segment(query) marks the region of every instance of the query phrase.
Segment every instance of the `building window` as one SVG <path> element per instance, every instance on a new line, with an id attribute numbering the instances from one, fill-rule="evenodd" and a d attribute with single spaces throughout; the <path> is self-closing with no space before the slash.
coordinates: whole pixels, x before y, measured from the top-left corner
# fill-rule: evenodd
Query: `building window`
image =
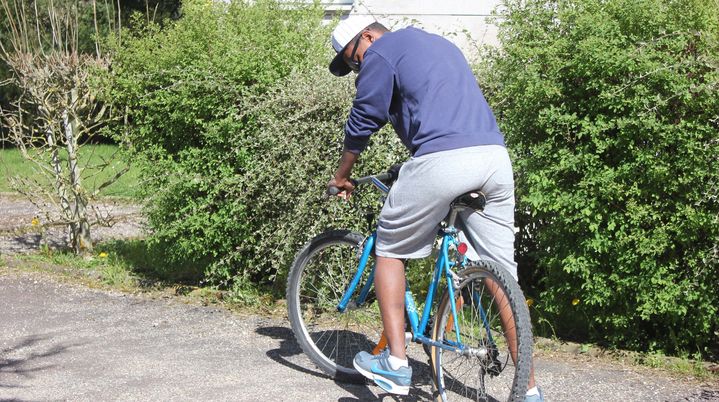
<path id="1" fill-rule="evenodd" d="M 319 3 L 325 8 L 325 17 L 330 19 L 336 16 L 340 15 L 344 15 L 350 12 L 354 4 L 354 0 L 323 0 Z"/>

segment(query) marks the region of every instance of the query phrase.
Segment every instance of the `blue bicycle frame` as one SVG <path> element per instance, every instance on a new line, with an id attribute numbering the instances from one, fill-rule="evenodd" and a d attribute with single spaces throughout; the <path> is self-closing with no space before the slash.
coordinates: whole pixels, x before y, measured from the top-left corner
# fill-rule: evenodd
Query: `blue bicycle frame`
<path id="1" fill-rule="evenodd" d="M 449 250 L 452 245 L 456 247 L 459 243 L 456 236 L 457 230 L 450 226 L 443 233 L 439 256 L 436 261 L 435 267 L 422 313 L 421 320 L 416 308 L 415 300 L 408 285 L 405 294 L 405 306 L 411 327 L 413 336 L 412 340 L 425 344 L 459 352 L 465 348 L 461 341 L 460 333 L 455 302 L 451 304 L 451 308 L 456 336 L 456 342 L 439 343 L 427 336 L 427 328 L 433 302 L 440 280 L 443 271 L 446 277 L 449 300 L 455 300 L 453 283 L 457 275 L 451 270 L 457 263 L 450 260 L 449 255 Z M 375 267 L 373 264 L 368 278 L 353 303 L 351 299 L 360 283 L 376 241 L 376 232 L 373 232 L 364 242 L 359 264 L 357 271 L 350 283 L 337 307 L 338 311 L 344 312 L 351 303 L 355 306 L 361 306 L 366 300 L 373 283 Z M 462 262 L 466 262 L 465 256 Z"/>

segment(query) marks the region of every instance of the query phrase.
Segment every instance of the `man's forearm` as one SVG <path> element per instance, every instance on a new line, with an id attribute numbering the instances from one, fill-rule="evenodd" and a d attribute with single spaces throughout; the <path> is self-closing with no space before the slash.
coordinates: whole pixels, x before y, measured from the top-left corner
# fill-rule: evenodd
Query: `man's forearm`
<path id="1" fill-rule="evenodd" d="M 358 158 L 358 154 L 357 154 L 344 150 L 341 157 L 338 169 L 336 171 L 334 177 L 337 180 L 342 179 L 347 180 L 350 178 L 352 169 L 354 165 Z"/>

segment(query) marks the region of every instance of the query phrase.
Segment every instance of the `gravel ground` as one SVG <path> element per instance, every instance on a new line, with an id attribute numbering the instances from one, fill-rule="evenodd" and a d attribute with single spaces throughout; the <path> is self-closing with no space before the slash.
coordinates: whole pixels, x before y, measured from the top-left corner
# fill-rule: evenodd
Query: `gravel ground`
<path id="1" fill-rule="evenodd" d="M 22 197 L 6 193 L 0 193 L 0 254 L 12 254 L 32 252 L 38 250 L 43 243 L 52 248 L 67 247 L 67 235 L 65 227 L 53 226 L 44 227 L 44 237 L 39 226 L 33 226 L 32 221 L 34 217 L 38 216 L 41 223 L 45 221 L 38 208 Z M 117 201 L 105 201 L 95 205 L 103 216 L 110 216 L 114 218 L 114 224 L 110 227 L 95 226 L 90 230 L 94 241 L 99 241 L 113 239 L 138 237 L 143 234 L 144 222 L 140 214 L 141 206 Z"/>
<path id="2" fill-rule="evenodd" d="M 381 392 L 377 387 L 336 383 L 319 372 L 301 352 L 285 319 L 232 313 L 220 308 L 181 303 L 176 297 L 160 298 L 89 289 L 82 286 L 59 282 L 44 274 L 24 272 L 0 266 L 0 401 L 63 400 L 80 401 L 115 400 L 302 401 L 427 400 L 431 395 L 427 364 L 420 347 L 410 347 L 415 385 L 408 397 L 397 398 Z M 550 401 L 704 401 L 719 400 L 719 383 L 705 384 L 669 375 L 661 371 L 627 366 L 598 359 L 540 352 L 536 360 L 537 377 Z"/>

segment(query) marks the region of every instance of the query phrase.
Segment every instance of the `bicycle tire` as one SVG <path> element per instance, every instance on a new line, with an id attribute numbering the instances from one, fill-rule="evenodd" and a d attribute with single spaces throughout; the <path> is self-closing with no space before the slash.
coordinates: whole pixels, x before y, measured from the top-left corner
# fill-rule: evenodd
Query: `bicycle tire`
<path id="1" fill-rule="evenodd" d="M 432 346 L 432 370 L 434 385 L 439 398 L 446 401 L 451 394 L 474 400 L 503 400 L 505 395 L 509 395 L 508 401 L 524 401 L 531 368 L 532 344 L 531 324 L 525 299 L 517 282 L 498 264 L 488 261 L 471 262 L 459 275 L 459 286 L 455 293 L 455 299 L 462 343 L 470 347 L 471 351 L 459 353 Z M 438 306 L 433 335 L 435 340 L 446 344 L 456 340 L 449 296 L 446 290 Z M 510 342 L 505 336 L 499 313 L 501 301 L 494 296 L 488 287 L 494 282 L 506 295 L 507 304 L 511 311 L 517 335 L 516 362 L 511 358 Z M 466 374 L 466 379 L 457 377 Z"/>
<path id="2" fill-rule="evenodd" d="M 350 305 L 342 314 L 336 308 L 357 269 L 364 239 L 362 235 L 346 230 L 331 230 L 323 233 L 310 240 L 298 253 L 290 269 L 287 286 L 287 300 L 289 320 L 297 341 L 304 352 L 317 367 L 336 380 L 344 382 L 365 383 L 365 377 L 355 370 L 352 363 L 355 354 L 361 351 L 371 351 L 379 341 L 382 331 L 380 313 L 372 292 L 366 303 L 361 306 Z M 373 264 L 373 258 L 370 257 L 361 282 L 356 290 L 358 293 L 366 280 Z"/>

